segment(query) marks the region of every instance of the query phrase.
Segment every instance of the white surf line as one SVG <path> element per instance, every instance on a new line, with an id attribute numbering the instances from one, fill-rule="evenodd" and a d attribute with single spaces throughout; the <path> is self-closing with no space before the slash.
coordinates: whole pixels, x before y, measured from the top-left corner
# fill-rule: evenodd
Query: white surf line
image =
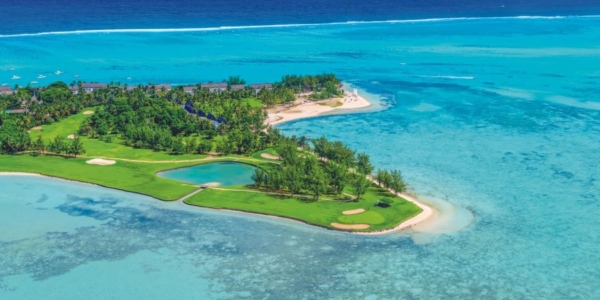
<path id="1" fill-rule="evenodd" d="M 142 28 L 120 29 L 100 29 L 84 30 L 58 31 L 31 33 L 11 34 L 0 35 L 0 38 L 29 37 L 34 36 L 57 35 L 84 34 L 115 33 L 155 33 L 178 32 L 198 32 L 219 31 L 232 30 L 255 29 L 283 28 L 298 27 L 330 26 L 341 25 L 374 24 L 418 23 L 423 22 L 441 22 L 458 21 L 481 20 L 528 19 L 546 19 L 551 20 L 555 19 L 576 18 L 599 18 L 600 15 L 574 15 L 572 16 L 529 16 L 495 17 L 466 17 L 444 18 L 413 19 L 397 20 L 369 21 L 352 21 L 324 23 L 305 23 L 285 24 L 263 25 L 231 26 L 208 27 L 188 28 Z"/>

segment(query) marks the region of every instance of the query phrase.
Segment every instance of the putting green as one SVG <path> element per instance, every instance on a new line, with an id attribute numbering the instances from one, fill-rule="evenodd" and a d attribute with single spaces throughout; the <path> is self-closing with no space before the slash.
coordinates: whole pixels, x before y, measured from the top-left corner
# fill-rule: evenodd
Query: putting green
<path id="1" fill-rule="evenodd" d="M 385 218 L 377 212 L 373 211 L 367 211 L 362 213 L 354 215 L 346 215 L 338 217 L 338 221 L 345 224 L 361 224 L 365 223 L 372 224 L 380 224 L 385 222 Z"/>

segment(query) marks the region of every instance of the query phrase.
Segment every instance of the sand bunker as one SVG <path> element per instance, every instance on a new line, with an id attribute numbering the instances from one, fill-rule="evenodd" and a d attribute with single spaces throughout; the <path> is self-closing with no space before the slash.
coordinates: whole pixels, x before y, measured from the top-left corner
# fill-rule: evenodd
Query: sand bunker
<path id="1" fill-rule="evenodd" d="M 36 127 L 32 127 L 31 130 L 42 130 L 42 127 L 40 126 L 34 126 Z"/>
<path id="2" fill-rule="evenodd" d="M 367 229 L 371 226 L 368 224 L 345 224 L 335 223 L 331 223 L 331 227 L 332 226 L 339 229 Z"/>
<path id="3" fill-rule="evenodd" d="M 117 162 L 113 160 L 99 159 L 93 159 L 86 161 L 87 164 L 98 165 L 112 165 L 116 163 Z"/>
<path id="4" fill-rule="evenodd" d="M 73 134 L 71 134 L 66 138 L 70 139 L 74 139 L 77 137 Z"/>
<path id="5" fill-rule="evenodd" d="M 204 188 L 216 187 L 220 186 L 220 183 L 218 182 L 210 182 L 202 184 L 201 183 L 201 187 Z"/>
<path id="6" fill-rule="evenodd" d="M 261 156 L 262 157 L 268 159 L 277 160 L 281 157 L 273 155 L 266 153 L 262 153 Z"/>
<path id="7" fill-rule="evenodd" d="M 94 114 L 94 111 L 89 111 L 89 110 L 82 113 L 85 115 L 89 115 Z"/>
<path id="8" fill-rule="evenodd" d="M 365 209 L 361 208 L 358 209 L 343 211 L 344 216 L 345 215 L 352 215 L 361 213 L 365 211 Z"/>

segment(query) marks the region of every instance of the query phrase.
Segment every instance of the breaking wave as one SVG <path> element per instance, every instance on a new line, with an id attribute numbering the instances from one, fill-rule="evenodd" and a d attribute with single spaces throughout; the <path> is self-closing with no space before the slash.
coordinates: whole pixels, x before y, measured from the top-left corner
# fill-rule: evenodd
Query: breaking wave
<path id="1" fill-rule="evenodd" d="M 256 29 L 282 28 L 301 27 L 329 26 L 342 25 L 375 24 L 417 23 L 426 22 L 440 22 L 461 21 L 484 20 L 524 19 L 546 19 L 550 20 L 554 19 L 575 18 L 598 18 L 600 15 L 589 15 L 585 16 L 525 16 L 503 17 L 467 17 L 445 18 L 412 19 L 404 20 L 368 21 L 352 21 L 324 23 L 308 23 L 286 24 L 264 25 L 230 26 L 209 27 L 187 28 L 168 28 L 116 29 L 96 29 L 88 30 L 56 31 L 0 35 L 0 38 L 29 37 L 32 36 L 58 35 L 85 34 L 96 34 L 103 33 L 107 34 L 114 33 L 158 33 L 181 32 L 198 32 L 221 31 L 233 30 Z"/>

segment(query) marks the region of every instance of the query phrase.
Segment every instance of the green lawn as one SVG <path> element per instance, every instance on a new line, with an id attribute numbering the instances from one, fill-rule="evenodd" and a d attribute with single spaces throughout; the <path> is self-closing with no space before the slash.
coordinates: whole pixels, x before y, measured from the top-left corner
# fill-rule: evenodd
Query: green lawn
<path id="1" fill-rule="evenodd" d="M 113 143 L 108 143 L 94 139 L 90 139 L 86 137 L 81 137 L 82 142 L 86 151 L 85 156 L 94 157 L 121 158 L 139 160 L 185 160 L 206 158 L 206 155 L 191 154 L 179 155 L 173 155 L 163 152 L 158 152 L 147 149 L 137 149 L 124 145 L 121 139 L 113 137 Z M 70 116 L 58 122 L 48 125 L 42 125 L 42 130 L 31 130 L 30 135 L 33 141 L 40 135 L 47 143 L 56 136 L 62 136 L 65 138 L 72 134 L 76 134 L 81 124 L 89 115 L 84 115 L 82 111 L 91 110 L 95 108 L 87 108 L 75 115 Z"/>
<path id="2" fill-rule="evenodd" d="M 193 165 L 193 163 L 167 163 L 159 164 L 135 163 L 119 161 L 115 165 L 103 166 L 85 164 L 86 158 L 66 158 L 51 156 L 34 157 L 29 155 L 10 156 L 0 155 L 0 171 L 37 173 L 50 176 L 97 184 L 102 186 L 144 194 L 163 200 L 175 200 L 195 190 L 196 187 L 176 181 L 158 177 L 154 173 L 164 170 Z"/>
<path id="3" fill-rule="evenodd" d="M 332 229 L 331 222 L 350 224 L 370 223 L 371 227 L 365 231 L 379 230 L 392 228 L 404 220 L 416 215 L 422 211 L 417 206 L 401 198 L 395 198 L 390 208 L 375 207 L 374 203 L 383 196 L 392 197 L 387 191 L 374 186 L 363 197 L 360 202 L 347 202 L 323 200 L 315 202 L 308 202 L 294 198 L 284 197 L 249 191 L 242 192 L 230 190 L 245 189 L 241 187 L 232 187 L 228 190 L 208 189 L 186 199 L 186 203 L 198 206 L 222 209 L 228 209 L 280 216 L 300 220 L 308 223 Z M 342 212 L 348 210 L 356 209 L 359 208 L 369 209 L 362 214 L 350 215 L 344 220 Z"/>
<path id="4" fill-rule="evenodd" d="M 240 101 L 248 103 L 253 108 L 259 108 L 263 106 L 263 104 L 259 99 L 255 98 L 245 98 Z"/>

